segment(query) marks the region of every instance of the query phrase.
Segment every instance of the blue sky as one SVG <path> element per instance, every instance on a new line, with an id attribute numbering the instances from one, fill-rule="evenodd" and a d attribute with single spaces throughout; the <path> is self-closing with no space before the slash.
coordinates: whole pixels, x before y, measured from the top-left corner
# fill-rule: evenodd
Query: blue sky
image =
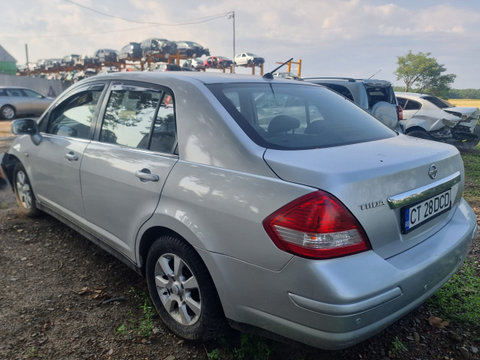
<path id="1" fill-rule="evenodd" d="M 303 60 L 302 75 L 368 77 L 377 72 L 376 78 L 388 80 L 400 85 L 393 73 L 397 66 L 397 57 L 404 55 L 410 50 L 414 52 L 429 52 L 452 73 L 457 75 L 454 88 L 480 88 L 480 0 L 451 1 L 433 0 L 414 1 L 348 0 L 291 0 L 280 4 L 277 0 L 181 1 L 139 0 L 70 0 L 116 17 L 108 17 L 75 5 L 65 0 L 16 0 L 2 3 L 0 29 L 0 44 L 21 64 L 25 63 L 25 44 L 28 44 L 30 62 L 43 58 L 58 58 L 73 53 L 91 55 L 99 48 L 119 48 L 131 41 L 141 41 L 150 37 L 162 37 L 174 40 L 192 40 L 209 47 L 213 55 L 233 56 L 233 25 L 226 13 L 236 11 L 236 52 L 252 51 L 266 58 L 265 69 L 272 69 L 276 62 L 291 58 Z M 200 24 L 169 26 L 164 24 L 175 24 L 213 15 L 220 15 L 214 20 Z M 156 23 L 161 25 L 140 24 L 131 21 Z M 133 20 L 128 22 L 117 17 Z"/>

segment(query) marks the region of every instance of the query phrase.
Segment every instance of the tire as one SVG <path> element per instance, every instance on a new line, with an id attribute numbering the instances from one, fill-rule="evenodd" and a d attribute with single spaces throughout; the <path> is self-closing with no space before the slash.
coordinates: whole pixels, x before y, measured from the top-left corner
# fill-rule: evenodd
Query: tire
<path id="1" fill-rule="evenodd" d="M 30 181 L 26 172 L 22 164 L 18 163 L 14 169 L 13 181 L 14 187 L 14 191 L 19 210 L 22 214 L 30 217 L 34 217 L 38 215 L 39 211 L 36 205 L 36 200 Z"/>
<path id="2" fill-rule="evenodd" d="M 407 135 L 414 137 L 431 140 L 433 140 L 433 139 L 426 131 L 422 130 L 413 130 L 409 132 L 407 132 Z"/>
<path id="3" fill-rule="evenodd" d="M 0 109 L 1 117 L 7 120 L 11 120 L 15 118 L 16 114 L 16 112 L 12 105 L 5 105 Z"/>
<path id="4" fill-rule="evenodd" d="M 162 320 L 170 330 L 179 336 L 189 340 L 204 341 L 212 339 L 221 331 L 225 323 L 221 305 L 215 287 L 207 269 L 199 256 L 190 245 L 178 237 L 167 235 L 159 238 L 150 248 L 146 262 L 146 275 L 149 292 L 153 302 Z"/>

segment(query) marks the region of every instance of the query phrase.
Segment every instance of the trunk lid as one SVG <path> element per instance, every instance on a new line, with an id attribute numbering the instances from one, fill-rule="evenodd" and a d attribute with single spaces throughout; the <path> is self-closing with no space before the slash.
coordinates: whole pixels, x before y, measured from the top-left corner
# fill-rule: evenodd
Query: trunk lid
<path id="1" fill-rule="evenodd" d="M 452 146 L 401 135 L 396 137 L 378 141 L 320 149 L 289 151 L 267 149 L 264 155 L 265 161 L 276 174 L 283 180 L 310 186 L 329 192 L 340 200 L 353 214 L 364 228 L 374 251 L 384 258 L 393 256 L 421 242 L 436 232 L 448 222 L 459 203 L 463 189 L 464 176 L 463 163 L 458 150 Z M 410 231 L 402 233 L 403 225 L 405 221 L 402 209 L 419 203 L 445 190 L 445 184 L 451 191 L 451 209 L 436 216 Z M 435 165 L 436 176 L 433 180 L 429 175 Z"/>

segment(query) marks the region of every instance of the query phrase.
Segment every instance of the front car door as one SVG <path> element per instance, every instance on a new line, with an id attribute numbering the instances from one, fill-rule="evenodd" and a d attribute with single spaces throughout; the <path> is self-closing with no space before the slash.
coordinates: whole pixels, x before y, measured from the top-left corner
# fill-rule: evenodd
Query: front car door
<path id="1" fill-rule="evenodd" d="M 127 257 L 134 260 L 134 242 L 139 228 L 153 213 L 157 205 L 165 180 L 179 157 L 175 154 L 176 144 L 176 130 L 173 93 L 168 89 L 154 86 L 150 84 L 122 82 L 113 84 L 109 92 L 102 122 L 96 132 L 95 138 L 85 150 L 81 170 L 82 190 L 87 219 L 98 237 Z"/>
<path id="2" fill-rule="evenodd" d="M 84 214 L 83 203 L 81 195 L 79 170 L 84 151 L 92 136 L 97 112 L 97 104 L 99 104 L 105 87 L 104 83 L 86 85 L 69 94 L 40 121 L 39 127 L 43 138 L 39 145 L 29 155 L 32 163 L 36 164 L 32 169 L 32 182 L 34 182 L 37 199 L 43 204 L 73 221 L 79 220 Z"/>

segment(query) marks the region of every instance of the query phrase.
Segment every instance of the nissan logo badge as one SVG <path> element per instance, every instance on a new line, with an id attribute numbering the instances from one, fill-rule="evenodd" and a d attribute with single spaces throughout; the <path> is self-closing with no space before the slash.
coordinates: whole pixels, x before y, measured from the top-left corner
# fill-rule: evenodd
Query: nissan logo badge
<path id="1" fill-rule="evenodd" d="M 433 164 L 429 166 L 428 174 L 431 179 L 435 179 L 437 175 L 438 171 L 436 166 L 437 165 Z"/>

